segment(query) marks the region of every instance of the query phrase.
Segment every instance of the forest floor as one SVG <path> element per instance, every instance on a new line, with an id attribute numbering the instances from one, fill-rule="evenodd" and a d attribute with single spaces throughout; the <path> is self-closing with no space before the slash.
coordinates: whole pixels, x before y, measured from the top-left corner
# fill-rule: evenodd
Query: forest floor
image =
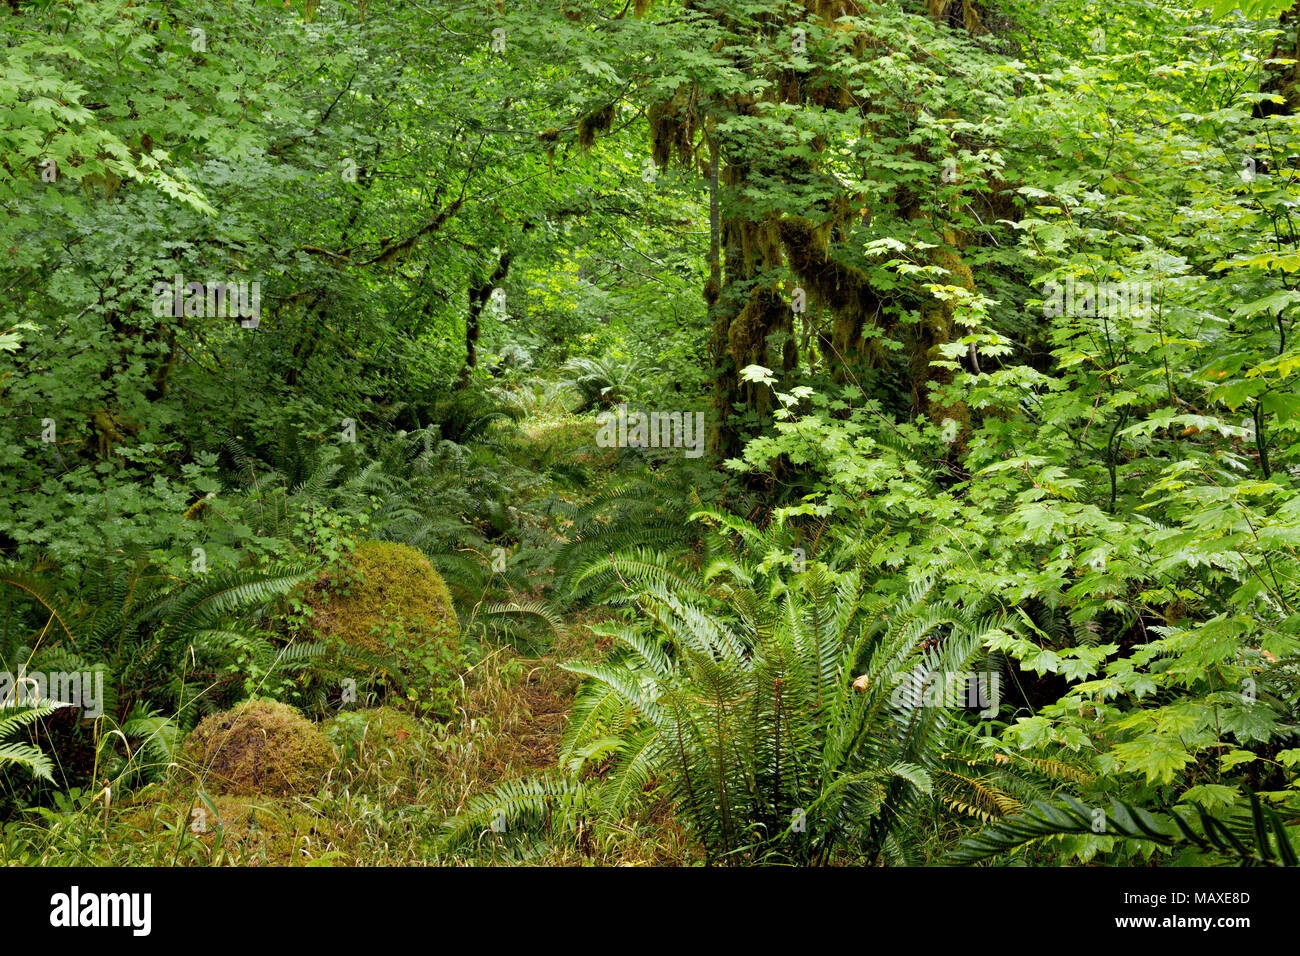
<path id="1" fill-rule="evenodd" d="M 292 797 L 214 795 L 199 781 L 173 769 L 108 809 L 88 798 L 81 812 L 29 824 L 27 858 L 50 864 L 135 865 L 417 865 L 425 864 L 674 865 L 694 859 L 684 832 L 673 819 L 668 799 L 649 792 L 642 812 L 601 830 L 585 827 L 554 841 L 512 840 L 484 831 L 473 847 L 449 853 L 442 844 L 448 821 L 503 784 L 558 771 L 564 733 L 581 678 L 561 668 L 564 662 L 599 657 L 607 645 L 591 628 L 613 617 L 610 609 L 595 608 L 571 613 L 549 642 L 529 650 L 506 642 L 488 648 L 464 675 L 456 714 L 442 723 L 388 707 L 361 709 L 362 731 L 352 722 L 348 757 L 327 776 L 319 793 Z M 616 451 L 592 448 L 592 422 L 561 410 L 523 420 L 514 440 L 522 459 L 537 454 L 579 461 L 592 480 L 578 491 L 541 484 L 529 490 L 529 496 L 563 495 L 572 506 L 601 495 L 614 473 Z M 522 602 L 543 596 L 546 573 L 514 596 Z M 342 714 L 318 724 L 339 745 Z M 563 541 L 563 522 L 533 530 Z M 477 608 L 461 606 L 462 615 L 473 615 Z M 600 775 L 605 767 L 598 765 L 585 772 Z"/>
<path id="2" fill-rule="evenodd" d="M 609 609 L 595 608 L 569 614 L 554 641 L 538 656 L 526 656 L 506 646 L 479 663 L 460 729 L 483 758 L 474 764 L 477 772 L 464 780 L 455 810 L 463 809 L 465 798 L 489 792 L 507 781 L 557 770 L 564 733 L 581 679 L 562 668 L 564 662 L 601 656 L 610 644 L 591 629 L 614 617 Z M 694 858 L 683 829 L 673 818 L 668 800 L 651 797 L 645 812 L 602 841 L 579 840 L 577 846 L 545 846 L 540 857 L 520 861 L 542 864 L 675 865 Z M 537 410 L 520 424 L 520 434 L 529 454 L 564 457 L 581 465 L 592 478 L 581 493 L 561 492 L 571 506 L 583 505 L 605 493 L 616 470 L 617 451 L 593 447 L 593 419 L 552 408 Z M 534 495 L 557 493 L 560 489 L 545 487 L 533 490 Z M 520 594 L 520 600 L 540 597 L 540 587 L 537 594 Z M 563 529 L 550 529 L 560 534 L 555 544 L 563 543 Z"/>

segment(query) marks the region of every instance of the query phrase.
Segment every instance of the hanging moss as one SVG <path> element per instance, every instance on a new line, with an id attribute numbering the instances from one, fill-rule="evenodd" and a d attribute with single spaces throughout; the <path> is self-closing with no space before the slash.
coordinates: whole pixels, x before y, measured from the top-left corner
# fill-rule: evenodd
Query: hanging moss
<path id="1" fill-rule="evenodd" d="M 859 316 L 851 312 L 846 311 L 835 314 L 832 324 L 832 331 L 830 343 L 831 348 L 830 357 L 832 365 L 840 369 L 853 364 L 858 350 L 858 343 L 861 337 L 861 324 Z"/>
<path id="2" fill-rule="evenodd" d="M 930 7 L 930 15 L 936 20 L 948 22 L 950 26 L 961 27 L 974 36 L 989 32 L 984 29 L 984 22 L 979 11 L 979 5 L 969 0 L 927 0 Z"/>
<path id="3" fill-rule="evenodd" d="M 881 303 L 864 272 L 834 260 L 826 251 L 831 222 L 817 227 L 805 219 L 797 217 L 785 217 L 779 223 L 778 232 L 785 249 L 790 266 L 799 280 L 814 293 L 818 301 L 837 313 L 852 312 L 864 317 L 878 315 Z"/>
<path id="4" fill-rule="evenodd" d="M 206 789 L 213 793 L 291 795 L 315 792 L 335 761 L 333 748 L 317 728 L 292 707 L 273 701 L 250 700 L 228 711 L 206 717 L 183 742 L 182 754 L 201 774 Z"/>
<path id="5" fill-rule="evenodd" d="M 753 354 L 753 342 L 759 338 L 759 331 L 762 326 L 761 309 L 752 298 L 729 324 L 727 332 L 727 349 L 738 369 L 752 363 L 749 360 Z"/>
<path id="6" fill-rule="evenodd" d="M 932 362 L 942 357 L 937 348 L 950 340 L 951 326 L 944 308 L 937 302 L 928 302 L 920 307 L 920 317 L 914 331 L 909 366 L 914 404 L 918 411 L 928 414 L 929 396 L 935 384 L 942 384 L 951 377 L 946 370 L 932 367 Z"/>
<path id="7" fill-rule="evenodd" d="M 978 36 L 988 32 L 984 26 L 978 4 L 972 0 L 928 0 L 928 8 L 932 17 L 955 28 L 963 28 L 973 36 Z"/>
<path id="8" fill-rule="evenodd" d="M 1279 18 L 1280 33 L 1274 43 L 1270 60 L 1264 65 L 1265 77 L 1261 91 L 1282 97 L 1283 102 L 1262 101 L 1255 106 L 1253 111 L 1256 118 L 1277 115 L 1294 115 L 1300 112 L 1300 28 L 1300 1 L 1289 9 L 1282 12 Z"/>
<path id="9" fill-rule="evenodd" d="M 843 16 L 855 17 L 863 15 L 864 6 L 861 0 L 809 0 L 806 9 L 811 13 L 821 18 L 829 23 Z"/>
<path id="10" fill-rule="evenodd" d="M 607 132 L 612 128 L 616 114 L 615 104 L 611 102 L 605 106 L 582 117 L 578 125 L 578 142 L 581 149 L 588 150 L 593 146 L 598 135 Z"/>
<path id="11" fill-rule="evenodd" d="M 647 120 L 651 143 L 652 160 L 657 167 L 662 168 L 667 166 L 672 157 L 675 134 L 671 127 L 671 121 L 667 115 L 669 103 L 652 104 L 647 111 Z"/>
<path id="12" fill-rule="evenodd" d="M 834 324 L 829 338 L 816 331 L 830 374 L 843 377 L 845 363 L 857 363 L 873 348 L 864 333 L 868 323 L 879 322 L 884 305 L 864 271 L 836 260 L 828 251 L 832 243 L 847 242 L 853 222 L 862 216 L 863 196 L 837 189 L 817 211 L 805 216 L 749 218 L 739 202 L 721 225 L 721 245 L 725 252 L 725 282 L 720 291 L 710 286 L 704 293 L 714 315 L 710 340 L 718 429 L 717 447 L 734 447 L 738 442 L 729 422 L 732 405 L 743 404 L 754 410 L 770 398 L 770 389 L 756 390 L 737 381 L 736 368 L 751 363 L 766 364 L 767 339 L 774 331 L 787 333 L 780 359 L 782 369 L 792 370 L 799 365 L 799 343 L 795 338 L 793 314 L 777 292 L 749 292 L 750 284 L 771 285 L 767 272 L 787 266 L 809 299 L 830 311 Z M 863 0 L 807 0 L 792 7 L 782 6 L 756 14 L 763 28 L 778 33 L 812 18 L 820 18 L 826 31 L 813 31 L 816 43 L 833 45 L 839 53 L 862 58 L 884 43 L 872 33 Z M 748 94 L 730 97 L 723 112 L 757 116 L 772 104 L 810 102 L 828 109 L 860 115 L 853 80 L 826 69 L 796 70 L 789 64 L 764 77 L 763 103 Z M 718 172 L 722 195 L 740 196 L 767 179 L 816 183 L 827 179 L 815 161 L 753 151 L 727 151 L 728 163 Z M 668 103 L 657 104 L 649 114 L 654 161 L 663 166 L 695 130 L 688 89 L 682 86 Z M 819 134 L 806 144 L 813 156 L 824 152 L 827 140 Z M 708 14 L 726 29 L 726 16 L 711 8 Z M 813 329 L 807 325 L 802 339 L 809 342 Z M 728 301 L 735 289 L 737 302 Z"/>
<path id="13" fill-rule="evenodd" d="M 652 105 L 647 111 L 647 116 L 654 162 L 660 168 L 667 167 L 674 158 L 684 167 L 693 166 L 694 142 L 697 130 L 691 94 L 684 85 L 668 101 Z"/>
<path id="14" fill-rule="evenodd" d="M 773 102 L 789 104 L 797 104 L 801 101 L 802 91 L 801 75 L 793 70 L 784 70 L 777 81 L 772 87 L 769 96 Z"/>
<path id="15" fill-rule="evenodd" d="M 730 223 L 734 234 L 739 240 L 742 258 L 758 267 L 779 267 L 784 263 L 779 231 L 775 219 L 769 218 L 757 222 L 746 219 L 735 219 Z"/>
<path id="16" fill-rule="evenodd" d="M 767 337 L 773 333 L 790 330 L 792 312 L 789 304 L 777 290 L 770 286 L 756 286 L 744 307 L 732 320 L 728 329 L 728 351 L 738 369 L 751 364 L 769 366 Z M 766 386 L 758 387 L 750 382 L 743 387 L 749 406 L 762 415 L 771 408 L 771 391 Z M 783 353 L 783 368 L 787 357 Z"/>
<path id="17" fill-rule="evenodd" d="M 711 276 L 706 282 L 703 289 L 703 297 L 707 305 L 711 307 L 717 302 L 720 294 L 720 286 L 718 280 Z"/>

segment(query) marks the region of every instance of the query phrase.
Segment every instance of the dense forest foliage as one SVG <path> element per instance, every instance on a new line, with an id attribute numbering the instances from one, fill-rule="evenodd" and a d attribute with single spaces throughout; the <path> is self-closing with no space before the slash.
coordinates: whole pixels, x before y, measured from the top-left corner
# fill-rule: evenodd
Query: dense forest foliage
<path id="1" fill-rule="evenodd" d="M 1300 1 L 1262 0 L 7 0 L 0 25 L 0 860 L 9 864 L 1295 865 L 1300 826 Z"/>

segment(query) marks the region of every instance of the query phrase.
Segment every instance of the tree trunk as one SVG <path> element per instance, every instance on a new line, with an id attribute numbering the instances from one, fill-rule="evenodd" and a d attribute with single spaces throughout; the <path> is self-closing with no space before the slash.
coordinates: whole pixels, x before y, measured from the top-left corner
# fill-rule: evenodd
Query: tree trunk
<path id="1" fill-rule="evenodd" d="M 477 346 L 480 334 L 480 321 L 482 313 L 494 290 L 508 276 L 512 254 L 507 250 L 500 254 L 497 264 L 493 272 L 486 280 L 471 287 L 469 295 L 469 309 L 466 320 L 465 339 L 465 361 L 458 379 L 458 387 L 462 388 L 467 385 L 477 364 Z"/>

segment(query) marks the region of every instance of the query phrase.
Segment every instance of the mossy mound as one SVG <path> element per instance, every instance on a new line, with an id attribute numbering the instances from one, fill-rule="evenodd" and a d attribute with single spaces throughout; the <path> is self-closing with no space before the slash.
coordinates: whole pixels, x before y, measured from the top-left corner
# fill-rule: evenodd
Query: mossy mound
<path id="1" fill-rule="evenodd" d="M 418 690 L 454 681 L 461 664 L 458 623 L 447 586 L 423 554 L 413 547 L 388 541 L 365 541 L 358 544 L 352 558 L 353 568 L 341 587 L 331 587 L 327 577 L 316 583 L 307 600 L 312 609 L 311 625 L 322 638 L 394 662 Z"/>
<path id="2" fill-rule="evenodd" d="M 333 748 L 320 730 L 292 707 L 278 702 L 252 700 L 239 705 L 231 710 L 206 717 L 185 740 L 181 753 L 199 768 L 208 792 L 237 795 L 261 794 L 288 795 L 313 792 L 318 789 L 322 778 L 336 763 Z"/>
<path id="3" fill-rule="evenodd" d="M 317 861 L 328 853 L 332 838 L 330 821 L 291 804 L 265 797 L 210 796 L 216 811 L 193 792 L 170 791 L 123 810 L 119 819 L 125 825 L 121 832 L 135 834 L 129 838 L 138 844 L 144 841 L 163 844 L 170 850 L 175 846 L 175 828 L 182 828 L 205 847 L 200 857 L 186 857 L 193 862 L 215 862 L 206 854 L 219 850 L 226 854 L 225 861 L 237 865 L 264 865 L 283 866 Z"/>
<path id="4" fill-rule="evenodd" d="M 346 757 L 370 766 L 383 765 L 384 770 L 399 774 L 413 767 L 424 751 L 424 743 L 429 730 L 411 715 L 387 706 L 370 709 L 342 712 L 323 724 L 326 735 Z"/>

